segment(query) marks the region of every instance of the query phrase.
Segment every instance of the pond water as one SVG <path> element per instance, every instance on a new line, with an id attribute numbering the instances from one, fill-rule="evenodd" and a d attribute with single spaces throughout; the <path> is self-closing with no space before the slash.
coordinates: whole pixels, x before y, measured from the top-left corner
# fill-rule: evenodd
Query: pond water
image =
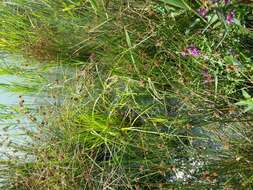
<path id="1" fill-rule="evenodd" d="M 31 116 L 35 116 L 40 122 L 40 118 L 38 111 L 43 106 L 47 106 L 60 104 L 62 101 L 60 95 L 64 81 L 66 78 L 66 69 L 62 66 L 47 65 L 44 63 L 28 63 L 20 56 L 9 55 L 4 53 L 0 53 L 0 185 L 4 180 L 4 171 L 6 171 L 6 161 L 15 160 L 22 160 L 26 162 L 32 159 L 32 155 L 27 155 L 16 148 L 18 145 L 26 145 L 27 143 L 31 143 L 31 138 L 27 135 L 27 131 L 32 130 L 36 130 L 35 122 L 31 122 L 29 118 Z"/>

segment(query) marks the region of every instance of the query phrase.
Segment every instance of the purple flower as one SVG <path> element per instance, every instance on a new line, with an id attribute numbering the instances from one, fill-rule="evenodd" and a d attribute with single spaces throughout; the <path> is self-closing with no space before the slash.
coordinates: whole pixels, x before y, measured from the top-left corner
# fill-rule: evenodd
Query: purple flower
<path id="1" fill-rule="evenodd" d="M 200 51 L 196 46 L 192 45 L 189 46 L 183 50 L 182 54 L 181 52 L 182 56 L 185 56 L 183 57 L 188 56 L 196 57 L 200 56 Z"/>
<path id="2" fill-rule="evenodd" d="M 202 7 L 197 10 L 197 11 L 200 16 L 205 17 L 207 15 L 208 11 L 208 9 L 203 7 Z"/>
<path id="3" fill-rule="evenodd" d="M 228 5 L 231 1 L 232 0 L 224 0 L 225 5 Z"/>
<path id="4" fill-rule="evenodd" d="M 226 20 L 228 24 L 232 24 L 234 21 L 235 16 L 235 12 L 233 11 L 232 11 L 228 13 L 226 17 Z"/>

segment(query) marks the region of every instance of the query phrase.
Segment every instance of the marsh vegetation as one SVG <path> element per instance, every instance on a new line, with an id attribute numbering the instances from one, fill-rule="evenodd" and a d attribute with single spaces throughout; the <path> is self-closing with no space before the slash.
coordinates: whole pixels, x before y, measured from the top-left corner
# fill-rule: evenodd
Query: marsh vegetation
<path id="1" fill-rule="evenodd" d="M 5 127 L 7 121 L 20 121 L 14 126 L 21 126 L 24 136 L 29 140 L 12 141 L 7 145 L 19 154 L 10 153 L 7 158 L 1 158 L 0 172 L 3 189 L 32 190 L 61 190 L 150 189 L 253 189 L 253 183 L 253 114 L 253 64 L 252 1 L 222 0 L 218 1 L 168 0 L 154 1 L 150 0 L 142 1 L 127 0 L 123 1 L 97 0 L 1 0 L 0 5 L 0 50 L 11 56 L 22 56 L 18 60 L 10 61 L 8 66 L 1 64 L 0 75 L 18 77 L 13 82 L 0 84 L 3 89 L 16 93 L 19 98 L 11 108 L 23 119 L 9 118 L 14 112 L 6 114 L 10 108 L 3 104 L 1 117 L 8 117 L 3 120 Z M 29 104 L 24 98 L 28 96 L 35 97 L 36 101 Z M 12 127 L 6 127 L 7 132 Z"/>

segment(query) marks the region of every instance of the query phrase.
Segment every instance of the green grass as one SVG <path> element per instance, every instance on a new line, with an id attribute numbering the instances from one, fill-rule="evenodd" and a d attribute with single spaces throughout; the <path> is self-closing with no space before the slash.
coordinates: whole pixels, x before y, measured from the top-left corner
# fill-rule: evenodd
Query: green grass
<path id="1" fill-rule="evenodd" d="M 209 7 L 208 21 L 200 17 L 196 11 L 201 5 L 201 1 L 195 2 L 189 1 L 172 6 L 180 1 L 77 1 L 40 1 L 17 0 L 0 3 L 1 28 L 0 48 L 5 51 L 22 53 L 29 58 L 52 63 L 60 63 L 77 67 L 77 72 L 66 77 L 61 88 L 65 92 L 64 103 L 60 106 L 50 106 L 41 111 L 42 121 L 35 123 L 39 126 L 36 132 L 26 131 L 34 140 L 30 146 L 20 146 L 27 154 L 35 156 L 35 160 L 25 163 L 15 160 L 9 164 L 5 189 L 71 190 L 82 189 L 245 189 L 252 189 L 252 112 L 246 112 L 238 103 L 246 98 L 250 99 L 252 95 L 252 32 L 246 27 L 248 15 L 252 13 L 252 8 L 234 2 L 230 5 L 218 4 Z M 182 52 L 190 45 L 195 45 L 200 51 L 200 57 L 182 56 Z M 236 21 L 232 24 L 226 23 L 226 14 L 232 10 L 236 10 Z M 243 90 L 248 92 L 248 97 L 242 95 Z M 186 173 L 181 179 L 180 172 Z M 8 70 L 8 74 L 14 70 Z"/>

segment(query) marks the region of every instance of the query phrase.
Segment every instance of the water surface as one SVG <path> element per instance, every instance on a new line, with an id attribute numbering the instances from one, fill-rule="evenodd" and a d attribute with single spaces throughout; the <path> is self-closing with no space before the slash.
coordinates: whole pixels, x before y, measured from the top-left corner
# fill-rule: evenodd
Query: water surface
<path id="1" fill-rule="evenodd" d="M 17 148 L 20 145 L 27 145 L 32 142 L 32 141 L 27 132 L 36 130 L 38 126 L 37 124 L 41 122 L 42 118 L 38 111 L 43 107 L 60 104 L 62 100 L 59 96 L 62 87 L 66 79 L 66 70 L 63 66 L 49 65 L 44 63 L 28 62 L 21 56 L 17 55 L 11 55 L 3 53 L 0 53 L 0 182 L 4 182 L 5 177 L 2 173 L 6 166 L 5 161 L 15 160 L 19 160 L 24 162 L 28 162 L 33 159 L 32 155 L 28 155 Z M 36 122 L 35 120 L 30 118 L 36 118 Z"/>

